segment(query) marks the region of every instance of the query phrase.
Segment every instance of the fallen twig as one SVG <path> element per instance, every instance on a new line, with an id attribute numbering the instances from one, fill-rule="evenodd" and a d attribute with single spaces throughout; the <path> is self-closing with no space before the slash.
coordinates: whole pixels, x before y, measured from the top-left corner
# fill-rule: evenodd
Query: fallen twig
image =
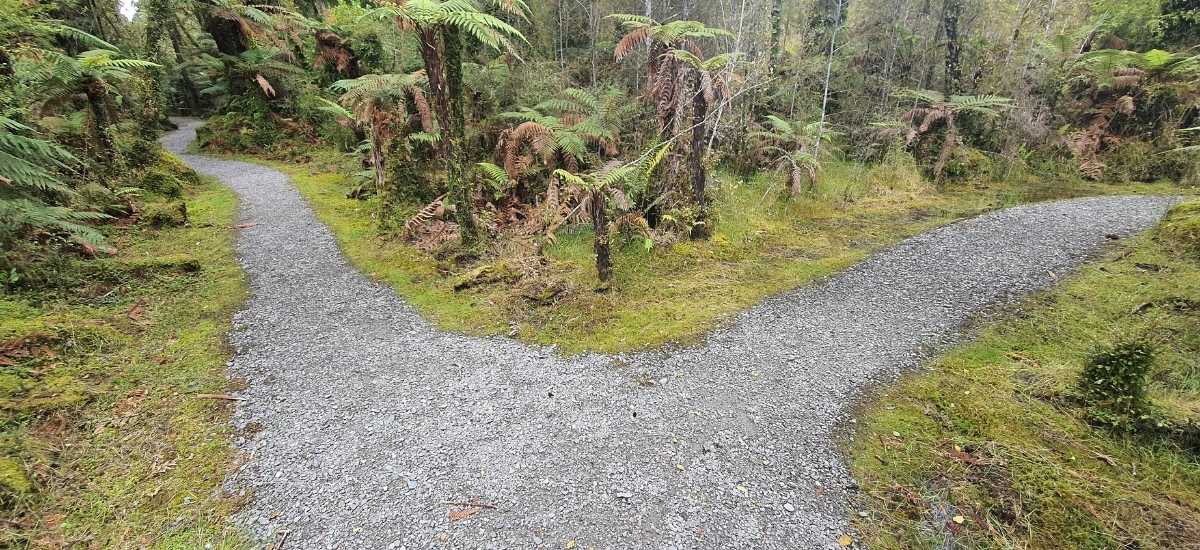
<path id="1" fill-rule="evenodd" d="M 476 507 L 490 509 L 496 509 L 496 506 L 478 502 L 461 502 L 447 501 L 443 504 L 448 505 L 466 507 Z"/>
<path id="2" fill-rule="evenodd" d="M 244 400 L 244 398 L 234 396 L 226 394 L 196 394 L 192 397 L 199 399 L 212 399 L 217 400 L 240 401 Z"/>
<path id="3" fill-rule="evenodd" d="M 279 537 L 276 542 L 271 545 L 267 550 L 281 550 L 288 537 L 290 533 L 290 530 L 284 530 L 279 532 Z"/>

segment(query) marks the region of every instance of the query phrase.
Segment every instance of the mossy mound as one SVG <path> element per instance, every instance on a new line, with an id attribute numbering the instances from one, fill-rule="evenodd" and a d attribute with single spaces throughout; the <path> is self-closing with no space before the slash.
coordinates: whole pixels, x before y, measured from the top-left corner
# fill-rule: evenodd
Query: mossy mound
<path id="1" fill-rule="evenodd" d="M 1191 201 L 1177 206 L 1170 211 L 1157 231 L 1157 235 L 1163 242 L 1179 251 L 1195 257 L 1200 257 L 1200 201 Z"/>
<path id="2" fill-rule="evenodd" d="M 150 226 L 155 228 L 178 227 L 185 226 L 188 222 L 188 214 L 186 204 L 182 200 L 169 203 L 152 205 L 148 205 L 143 216 L 144 222 Z"/>
<path id="3" fill-rule="evenodd" d="M 21 464 L 14 459 L 5 457 L 0 459 L 0 492 L 6 492 L 18 495 L 30 494 L 33 490 L 32 483 L 26 474 Z"/>

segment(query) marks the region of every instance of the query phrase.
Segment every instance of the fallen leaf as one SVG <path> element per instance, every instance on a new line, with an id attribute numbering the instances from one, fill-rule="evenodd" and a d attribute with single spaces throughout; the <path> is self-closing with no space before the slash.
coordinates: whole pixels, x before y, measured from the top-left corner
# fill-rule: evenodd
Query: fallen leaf
<path id="1" fill-rule="evenodd" d="M 141 321 L 145 318 L 145 305 L 139 302 L 133 305 L 127 312 L 127 317 L 132 320 L 136 322 Z"/>
<path id="2" fill-rule="evenodd" d="M 455 522 L 474 516 L 482 510 L 482 508 L 478 506 L 468 506 L 455 509 L 451 509 L 449 512 L 449 517 L 450 521 Z"/>
<path id="3" fill-rule="evenodd" d="M 566 542 L 565 549 L 570 550 L 576 548 L 578 542 L 574 539 L 570 539 L 567 543 Z"/>
<path id="4" fill-rule="evenodd" d="M 838 542 L 839 546 L 844 548 L 853 545 L 853 540 L 851 536 L 847 534 L 843 534 L 838 538 Z"/>
<path id="5" fill-rule="evenodd" d="M 965 519 L 965 517 L 961 515 L 957 515 L 952 518 L 953 523 L 960 525 L 964 523 Z"/>
<path id="6" fill-rule="evenodd" d="M 247 223 L 239 224 L 234 226 L 235 229 L 244 229 L 260 225 L 256 222 L 253 223 Z"/>

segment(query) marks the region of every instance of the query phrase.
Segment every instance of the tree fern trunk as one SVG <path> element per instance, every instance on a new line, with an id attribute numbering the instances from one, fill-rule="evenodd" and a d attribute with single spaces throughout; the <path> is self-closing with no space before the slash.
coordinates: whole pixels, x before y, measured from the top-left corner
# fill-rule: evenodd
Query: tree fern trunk
<path id="1" fill-rule="evenodd" d="M 467 167 L 469 156 L 466 150 L 464 105 L 462 77 L 462 46 L 461 32 L 456 26 L 445 26 L 442 31 L 444 48 L 446 87 L 449 110 L 449 119 L 448 135 L 449 147 L 447 176 L 449 190 L 456 206 L 456 220 L 459 224 L 462 243 L 466 246 L 473 245 L 478 238 L 478 230 L 475 224 L 474 215 L 473 192 Z"/>
<path id="2" fill-rule="evenodd" d="M 597 273 L 602 289 L 606 289 L 611 278 L 612 272 L 605 194 L 603 189 L 592 190 L 589 211 L 592 220 L 594 235 L 594 252 L 596 256 L 596 265 Z"/>
<path id="3" fill-rule="evenodd" d="M 947 96 L 959 91 L 962 77 L 961 62 L 961 38 L 959 32 L 959 22 L 962 10 L 962 0 L 945 0 L 943 16 L 943 22 L 946 38 L 945 82 L 944 89 Z"/>
<path id="4" fill-rule="evenodd" d="M 380 219 L 381 225 L 385 223 L 388 209 L 387 202 L 389 198 L 387 194 L 385 147 L 382 140 L 383 130 L 379 127 L 382 123 L 373 119 L 371 133 L 371 165 L 374 171 L 374 177 L 377 194 L 380 200 Z"/>
<path id="5" fill-rule="evenodd" d="M 109 112 L 105 100 L 105 90 L 103 84 L 97 80 L 92 80 L 83 88 L 88 102 L 89 110 L 92 116 L 98 142 L 102 150 L 101 153 L 104 158 L 111 158 L 115 151 L 108 130 L 112 122 L 109 117 Z"/>
<path id="6" fill-rule="evenodd" d="M 707 132 L 706 120 L 708 111 L 708 102 L 703 92 L 700 88 L 699 75 L 693 77 L 695 81 L 695 93 L 693 97 L 693 123 L 689 163 L 691 172 L 693 201 L 697 209 L 696 223 L 692 227 L 691 238 L 696 239 L 706 238 L 710 233 L 707 216 L 706 192 L 707 176 L 703 162 L 705 151 L 705 139 Z"/>
<path id="7" fill-rule="evenodd" d="M 953 116 L 946 118 L 946 125 L 947 129 L 939 156 L 933 168 L 933 174 L 935 181 L 940 182 L 942 181 L 944 170 L 958 144 L 958 132 Z"/>

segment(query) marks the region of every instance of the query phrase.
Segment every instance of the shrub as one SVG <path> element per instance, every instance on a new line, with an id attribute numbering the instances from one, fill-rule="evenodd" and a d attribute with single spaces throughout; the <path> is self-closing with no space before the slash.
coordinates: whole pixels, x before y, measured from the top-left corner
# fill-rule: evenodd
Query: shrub
<path id="1" fill-rule="evenodd" d="M 985 153 L 978 149 L 967 147 L 960 147 L 955 149 L 944 169 L 943 175 L 948 182 L 962 182 L 986 179 L 992 173 L 992 159 Z"/>
<path id="2" fill-rule="evenodd" d="M 1099 350 L 1090 357 L 1081 375 L 1079 385 L 1085 401 L 1091 408 L 1091 416 L 1094 421 L 1114 428 L 1131 429 L 1149 416 L 1146 395 L 1146 380 L 1153 362 L 1154 350 L 1149 344 L 1142 342 L 1127 342 Z"/>
<path id="3" fill-rule="evenodd" d="M 868 193 L 873 196 L 882 197 L 891 197 L 900 200 L 909 199 L 914 196 L 926 194 L 932 191 L 932 186 L 925 180 L 915 159 L 901 147 L 894 146 L 889 148 L 883 156 L 881 161 L 875 164 L 866 172 L 865 179 Z"/>

